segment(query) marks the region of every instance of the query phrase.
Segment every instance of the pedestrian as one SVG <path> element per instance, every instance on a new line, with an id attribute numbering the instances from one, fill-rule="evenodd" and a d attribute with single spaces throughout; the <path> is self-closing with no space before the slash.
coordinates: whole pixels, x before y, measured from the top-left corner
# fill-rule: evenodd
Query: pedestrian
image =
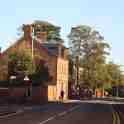
<path id="1" fill-rule="evenodd" d="M 64 95 L 64 91 L 62 90 L 60 94 L 61 98 L 62 103 L 63 101 Z"/>

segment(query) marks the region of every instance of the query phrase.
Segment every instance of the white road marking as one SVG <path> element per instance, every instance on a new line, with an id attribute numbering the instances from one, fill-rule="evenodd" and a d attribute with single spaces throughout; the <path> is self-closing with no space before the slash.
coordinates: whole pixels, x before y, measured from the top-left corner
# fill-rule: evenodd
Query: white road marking
<path id="1" fill-rule="evenodd" d="M 119 115 L 114 109 L 111 104 L 112 114 L 113 120 L 113 124 L 120 124 L 120 119 Z"/>
<path id="2" fill-rule="evenodd" d="M 58 114 L 58 116 L 62 116 L 68 113 L 66 112 L 68 111 L 64 111 L 64 112 Z"/>
<path id="3" fill-rule="evenodd" d="M 10 114 L 6 115 L 0 117 L 2 119 L 13 116 L 17 115 L 24 112 L 23 110 L 19 110 L 15 112 Z"/>
<path id="4" fill-rule="evenodd" d="M 79 107 L 81 106 L 79 105 L 76 106 L 68 110 L 70 111 L 70 112 L 78 108 Z"/>
<path id="5" fill-rule="evenodd" d="M 117 124 L 120 124 L 120 118 L 117 112 L 115 112 L 117 120 Z"/>
<path id="6" fill-rule="evenodd" d="M 49 118 L 39 123 L 40 124 L 46 124 L 47 122 L 52 120 L 58 117 L 60 117 L 65 115 L 69 112 L 71 112 L 81 106 L 78 105 L 74 107 L 73 107 L 70 109 L 57 114 L 57 115 L 49 117 Z"/>
<path id="7" fill-rule="evenodd" d="M 52 120 L 57 116 L 53 116 L 49 118 L 48 119 L 43 121 L 40 123 L 38 124 L 44 124 L 51 120 Z"/>

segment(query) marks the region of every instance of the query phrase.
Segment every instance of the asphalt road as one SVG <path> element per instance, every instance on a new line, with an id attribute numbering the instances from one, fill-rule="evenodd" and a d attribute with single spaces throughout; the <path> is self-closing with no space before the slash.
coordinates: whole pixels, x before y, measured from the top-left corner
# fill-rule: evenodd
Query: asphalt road
<path id="1" fill-rule="evenodd" d="M 14 116 L 1 119 L 0 120 L 0 124 L 111 124 L 122 123 L 116 119 L 118 119 L 117 113 L 115 113 L 113 108 L 111 104 L 107 104 L 91 103 L 85 103 L 77 102 L 75 103 L 68 103 L 62 104 L 52 103 L 42 106 L 36 106 L 30 109 L 25 110 L 25 112 L 19 114 Z"/>

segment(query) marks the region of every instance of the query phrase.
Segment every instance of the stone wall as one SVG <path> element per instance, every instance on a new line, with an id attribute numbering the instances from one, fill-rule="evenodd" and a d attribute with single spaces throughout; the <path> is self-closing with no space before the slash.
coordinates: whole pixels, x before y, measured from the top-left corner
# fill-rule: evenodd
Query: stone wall
<path id="1" fill-rule="evenodd" d="M 56 85 L 57 89 L 57 99 L 59 99 L 60 93 L 62 90 L 64 91 L 65 95 L 64 94 L 64 99 L 67 99 L 68 97 L 68 60 L 60 58 L 58 58 L 57 63 L 57 87 Z"/>

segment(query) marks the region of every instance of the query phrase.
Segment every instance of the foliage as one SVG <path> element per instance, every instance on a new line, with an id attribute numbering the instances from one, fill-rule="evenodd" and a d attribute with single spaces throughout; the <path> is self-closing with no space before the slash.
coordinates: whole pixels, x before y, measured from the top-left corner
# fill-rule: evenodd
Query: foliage
<path id="1" fill-rule="evenodd" d="M 70 52 L 73 57 L 74 58 L 78 57 L 79 60 L 75 62 L 77 66 L 82 66 L 83 68 L 83 75 L 82 73 L 83 78 L 83 82 L 88 84 L 93 87 L 94 86 L 101 85 L 105 78 L 103 77 L 106 75 L 107 75 L 105 70 L 104 67 L 106 55 L 110 54 L 106 51 L 106 48 L 110 48 L 108 44 L 105 41 L 104 43 L 104 38 L 102 37 L 98 31 L 94 30 L 90 27 L 88 26 L 82 25 L 80 26 L 79 26 L 72 28 L 71 32 L 69 36 L 70 44 Z M 104 71 L 104 75 L 103 73 Z"/>
<path id="2" fill-rule="evenodd" d="M 8 67 L 9 73 L 8 71 L 9 75 L 16 75 L 16 76 L 21 74 L 23 75 L 27 75 L 33 73 L 34 69 L 33 70 L 33 65 L 31 55 L 29 51 L 25 50 L 18 50 L 11 52 L 9 55 L 9 63 Z"/>
<path id="3" fill-rule="evenodd" d="M 107 63 L 106 60 L 106 55 L 109 55 L 108 49 L 109 51 L 110 47 L 108 43 L 104 41 L 104 39 L 98 31 L 94 30 L 90 27 L 85 25 L 82 25 L 74 27 L 71 29 L 71 33 L 69 35 L 70 56 L 71 60 L 69 61 L 74 64 L 72 65 L 71 63 L 70 67 L 71 69 L 73 68 L 71 67 L 76 65 L 76 70 L 72 70 L 70 71 L 73 72 L 77 72 L 79 71 L 78 68 L 81 67 L 83 68 L 83 71 L 80 76 L 81 76 L 80 82 L 87 84 L 93 88 L 99 88 L 97 87 L 108 89 L 110 88 L 111 89 L 113 85 L 115 86 L 119 86 L 121 83 L 123 86 L 124 82 L 124 75 L 121 69 L 121 66 L 112 62 Z M 79 81 L 78 77 L 77 78 Z M 79 76 L 79 73 L 78 74 Z"/>
<path id="4" fill-rule="evenodd" d="M 108 62 L 110 63 L 106 64 L 106 69 L 110 78 L 109 79 L 109 83 L 110 81 L 111 85 L 116 85 L 116 86 L 124 83 L 124 76 L 122 71 L 121 70 L 121 66 L 113 63 L 114 62 Z"/>
<path id="5" fill-rule="evenodd" d="M 37 25 L 35 25 L 34 30 L 35 33 L 39 31 L 42 32 L 46 32 L 47 33 L 46 36 L 47 34 L 47 39 L 48 41 L 52 39 L 56 39 L 60 37 L 59 32 L 59 28 L 58 28 L 51 26 L 45 26 L 37 27 Z"/>
<path id="6" fill-rule="evenodd" d="M 47 40 L 47 41 L 52 42 L 53 40 L 57 41 L 61 41 L 60 32 L 60 27 L 56 26 L 44 21 L 39 21 L 38 20 L 34 21 L 34 23 L 32 25 L 34 29 L 34 34 L 35 36 L 37 32 L 46 32 Z"/>
<path id="7" fill-rule="evenodd" d="M 24 77 L 26 75 L 30 76 L 29 77 L 32 81 L 33 85 L 40 85 L 45 82 L 49 81 L 50 78 L 49 73 L 48 67 L 46 66 L 44 61 L 43 61 L 39 55 L 35 55 L 34 58 L 34 59 L 32 62 L 31 52 L 27 50 L 23 50 L 19 51 L 15 51 L 11 53 L 10 52 L 9 59 L 9 75 L 15 75 L 17 78 L 14 83 L 13 85 L 19 85 L 23 83 Z"/>
<path id="8" fill-rule="evenodd" d="M 43 60 L 39 60 L 38 62 L 37 60 L 36 66 L 35 73 L 34 73 L 31 75 L 30 75 L 32 82 L 33 85 L 35 86 L 43 84 L 44 82 L 48 82 L 50 78 L 48 67 L 46 66 L 44 61 Z"/>
<path id="9" fill-rule="evenodd" d="M 85 54 L 83 53 L 88 53 L 86 54 L 90 55 L 92 49 L 90 48 L 94 47 L 94 45 L 96 42 L 104 40 L 104 38 L 100 35 L 98 31 L 94 30 L 92 30 L 92 28 L 88 26 L 83 25 L 79 25 L 81 26 L 74 27 L 71 29 L 71 33 L 69 34 L 70 48 L 70 52 L 75 56 L 79 56 L 81 57 Z"/>

